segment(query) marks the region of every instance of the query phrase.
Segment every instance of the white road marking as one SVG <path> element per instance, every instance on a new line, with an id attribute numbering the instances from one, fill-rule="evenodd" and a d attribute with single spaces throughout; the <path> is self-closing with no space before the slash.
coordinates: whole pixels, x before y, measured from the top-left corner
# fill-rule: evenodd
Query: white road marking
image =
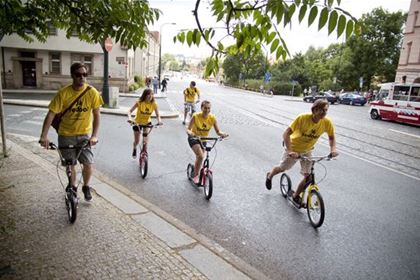
<path id="1" fill-rule="evenodd" d="M 402 134 L 406 135 L 420 139 L 420 136 L 419 136 L 412 134 L 396 130 L 392 129 L 388 129 L 391 131 Z"/>
<path id="2" fill-rule="evenodd" d="M 342 153 L 347 155 L 372 164 L 383 168 L 405 176 L 411 178 L 415 180 L 420 181 L 420 178 L 414 176 L 391 168 L 367 159 L 362 158 L 350 152 L 346 152 L 342 150 L 339 150 L 339 153 Z M 227 104 L 222 104 L 225 106 L 230 108 L 231 109 L 250 117 L 256 120 L 258 120 L 269 125 L 280 128 L 283 128 L 284 126 L 278 124 L 271 121 L 266 120 L 258 116 L 256 116 L 246 111 L 239 108 L 234 107 Z M 318 142 L 319 144 L 329 148 L 329 144 L 328 143 Z M 414 136 L 416 135 L 412 135 L 410 136 Z"/>
<path id="3" fill-rule="evenodd" d="M 7 117 L 20 117 L 23 115 L 19 114 L 9 114 L 11 115 L 7 115 Z"/>

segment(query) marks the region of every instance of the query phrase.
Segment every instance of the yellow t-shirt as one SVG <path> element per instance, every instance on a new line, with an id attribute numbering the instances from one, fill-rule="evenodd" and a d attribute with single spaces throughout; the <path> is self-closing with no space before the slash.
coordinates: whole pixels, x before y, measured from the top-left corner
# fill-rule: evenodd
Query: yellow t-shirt
<path id="1" fill-rule="evenodd" d="M 196 95 L 197 97 L 201 94 L 200 93 L 198 89 L 199 88 L 194 87 L 194 88 L 189 87 L 184 90 L 185 102 L 190 103 L 194 103 L 196 100 Z"/>
<path id="2" fill-rule="evenodd" d="M 92 110 L 100 108 L 103 103 L 102 97 L 94 87 L 92 87 L 63 115 L 58 132 L 59 135 L 68 136 L 88 135 L 91 134 L 93 118 Z M 88 85 L 86 84 L 80 91 L 76 91 L 69 85 L 59 90 L 48 106 L 49 110 L 57 114 L 64 111 L 86 88 Z"/>
<path id="3" fill-rule="evenodd" d="M 291 147 L 292 151 L 301 153 L 306 152 L 312 150 L 319 137 L 325 132 L 330 136 L 334 136 L 334 128 L 332 123 L 329 118 L 325 118 L 321 119 L 317 124 L 312 121 L 312 113 L 305 113 L 298 116 L 289 126 L 293 132 L 290 137 L 291 139 Z"/>
<path id="4" fill-rule="evenodd" d="M 154 101 L 150 103 L 151 102 L 141 101 L 143 102 L 139 101 L 137 103 L 137 111 L 136 115 L 135 122 L 140 125 L 146 125 L 151 122 L 151 115 L 155 110 L 157 107 L 157 103 Z"/>
<path id="5" fill-rule="evenodd" d="M 203 113 L 201 112 L 196 112 L 198 113 L 194 113 L 192 119 L 194 119 L 194 124 L 192 128 L 192 131 L 196 136 L 207 137 L 209 134 L 210 129 L 212 128 L 216 121 L 216 117 L 212 114 L 211 113 L 205 118 L 203 117 Z"/>

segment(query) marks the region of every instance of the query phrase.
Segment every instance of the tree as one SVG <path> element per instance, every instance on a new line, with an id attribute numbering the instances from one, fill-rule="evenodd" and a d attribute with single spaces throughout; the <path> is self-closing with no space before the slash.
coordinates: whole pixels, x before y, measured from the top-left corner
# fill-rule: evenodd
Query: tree
<path id="1" fill-rule="evenodd" d="M 3 0 L 0 15 L 0 39 L 5 35 L 10 35 L 15 33 L 29 42 L 33 40 L 32 35 L 38 40 L 44 42 L 48 36 L 49 25 L 65 30 L 68 38 L 76 31 L 81 40 L 91 43 L 98 43 L 103 45 L 105 39 L 109 37 L 129 48 L 143 47 L 147 46 L 146 27 L 159 18 L 160 11 L 149 7 L 148 1 L 136 0 L 106 0 L 102 1 L 90 0 L 81 1 L 65 0 L 30 0 L 26 1 L 14 0 Z"/>
<path id="2" fill-rule="evenodd" d="M 368 89 L 370 87 L 373 77 L 378 76 L 383 76 L 385 81 L 394 81 L 399 58 L 403 35 L 402 29 L 406 20 L 407 15 L 400 12 L 390 13 L 380 8 L 376 8 L 370 13 L 363 15 L 360 21 L 362 27 L 361 36 L 352 38 L 346 43 L 352 51 L 351 61 L 357 71 L 353 79 L 357 80 L 361 77 L 363 77 Z"/>
<path id="3" fill-rule="evenodd" d="M 167 66 L 169 65 L 169 66 L 174 62 L 176 62 L 175 56 L 171 54 L 164 54 L 162 57 L 162 70 L 165 71 L 165 69 L 171 68 Z"/>
<path id="4" fill-rule="evenodd" d="M 228 54 L 225 58 L 222 65 L 225 75 L 228 80 L 232 82 L 237 82 L 241 73 L 242 75 L 242 79 L 262 79 L 266 70 L 269 68 L 268 62 L 261 50 L 257 50 L 251 57 L 246 57 L 240 53 L 233 55 Z"/>
<path id="5" fill-rule="evenodd" d="M 327 28 L 330 35 L 336 29 L 338 38 L 345 32 L 346 38 L 359 29 L 356 19 L 339 7 L 341 0 L 327 0 L 323 1 L 309 0 L 256 0 L 250 1 L 214 0 L 209 3 L 211 10 L 216 18 L 216 23 L 224 23 L 226 36 L 219 39 L 214 28 L 205 28 L 201 26 L 200 19 L 198 14 L 201 0 L 196 0 L 195 8 L 193 12 L 197 25 L 196 29 L 181 32 L 174 37 L 174 42 L 178 41 L 182 43 L 186 42 L 190 46 L 194 44 L 199 46 L 202 40 L 213 49 L 213 54 L 206 68 L 206 76 L 218 70 L 220 56 L 228 54 L 234 55 L 240 53 L 249 58 L 254 50 L 260 50 L 263 45 L 269 47 L 270 53 L 275 55 L 278 60 L 281 56 L 284 60 L 289 53 L 286 44 L 281 35 L 280 29 L 290 24 L 295 16 L 301 23 L 306 16 L 309 27 L 318 19 L 318 29 Z"/>
<path id="6" fill-rule="evenodd" d="M 104 47 L 104 40 L 109 37 L 129 48 L 143 47 L 147 46 L 146 34 L 147 26 L 159 18 L 160 11 L 149 7 L 148 1 L 140 0 L 106 0 L 102 1 L 90 0 L 79 1 L 69 0 L 29 0 L 25 1 L 17 0 L 2 0 L 0 8 L 0 42 L 5 35 L 15 34 L 30 42 L 36 39 L 44 43 L 49 35 L 49 27 L 53 26 L 66 31 L 67 38 L 76 31 L 81 40 L 91 43 L 99 43 L 103 47 L 105 60 L 107 61 L 107 52 Z M 1 112 L 2 119 L 2 136 L 4 137 L 3 113 Z M 0 80 L 0 102 L 2 107 L 2 93 Z M 108 78 L 108 74 L 104 74 L 104 85 Z M 5 153 L 5 142 L 3 138 L 3 152 Z"/>

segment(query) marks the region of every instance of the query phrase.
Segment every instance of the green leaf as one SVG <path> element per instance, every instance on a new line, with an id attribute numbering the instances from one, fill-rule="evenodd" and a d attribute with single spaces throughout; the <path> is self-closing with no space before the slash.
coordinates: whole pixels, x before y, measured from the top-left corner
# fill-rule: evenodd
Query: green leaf
<path id="1" fill-rule="evenodd" d="M 201 34 L 196 28 L 194 31 L 194 41 L 197 46 L 201 45 L 200 44 L 201 38 Z"/>
<path id="2" fill-rule="evenodd" d="M 347 22 L 346 29 L 346 40 L 349 39 L 353 31 L 354 25 L 353 21 L 351 20 Z"/>
<path id="3" fill-rule="evenodd" d="M 220 13 L 218 16 L 216 21 L 218 22 L 222 20 L 221 19 L 224 17 L 224 13 Z"/>
<path id="4" fill-rule="evenodd" d="M 277 23 L 277 24 L 281 24 L 280 23 L 282 20 L 284 13 L 284 9 L 283 5 L 278 5 L 278 8 L 276 13 Z"/>
<path id="5" fill-rule="evenodd" d="M 334 29 L 335 29 L 337 25 L 338 14 L 334 9 L 330 15 L 328 25 L 328 35 L 330 35 Z"/>
<path id="6" fill-rule="evenodd" d="M 321 11 L 320 15 L 319 20 L 318 30 L 321 30 L 325 25 L 328 19 L 328 8 L 326 7 Z"/>
<path id="7" fill-rule="evenodd" d="M 271 32 L 269 36 L 268 36 L 266 41 L 268 45 L 275 37 L 276 36 L 276 32 L 272 31 L 274 32 Z"/>
<path id="8" fill-rule="evenodd" d="M 307 9 L 307 5 L 302 5 L 299 12 L 299 23 L 301 23 L 306 13 Z"/>
<path id="9" fill-rule="evenodd" d="M 224 45 L 219 41 L 217 45 L 218 45 L 218 49 L 221 51 L 225 50 L 224 49 Z"/>
<path id="10" fill-rule="evenodd" d="M 332 6 L 334 2 L 334 0 L 328 0 L 328 6 L 331 7 L 332 7 Z"/>
<path id="11" fill-rule="evenodd" d="M 281 57 L 279 56 L 283 56 L 283 51 L 282 47 L 279 47 L 276 52 L 276 58 L 277 60 Z"/>
<path id="12" fill-rule="evenodd" d="M 275 51 L 279 44 L 279 39 L 275 39 L 271 45 L 270 49 L 270 53 L 273 53 Z"/>
<path id="13" fill-rule="evenodd" d="M 296 5 L 292 4 L 293 5 L 290 5 L 287 11 L 287 14 L 284 19 L 284 26 L 285 26 L 290 22 L 293 15 L 296 9 Z"/>
<path id="14" fill-rule="evenodd" d="M 236 44 L 236 46 L 239 48 L 243 45 L 244 39 L 243 35 L 241 33 L 238 37 L 237 35 Z"/>
<path id="15" fill-rule="evenodd" d="M 313 6 L 311 9 L 308 19 L 308 26 L 312 25 L 312 24 L 314 21 L 318 13 L 318 9 L 317 6 Z"/>
<path id="16" fill-rule="evenodd" d="M 338 23 L 337 34 L 337 38 L 339 38 L 343 32 L 346 26 L 346 17 L 343 15 L 342 14 L 339 18 Z"/>
<path id="17" fill-rule="evenodd" d="M 210 40 L 209 39 L 209 33 L 210 33 L 209 29 L 206 29 L 204 32 L 204 36 L 206 41 Z"/>
<path id="18" fill-rule="evenodd" d="M 186 33 L 182 32 L 178 34 L 177 37 L 178 41 L 182 43 L 182 45 L 185 41 L 185 34 Z"/>
<path id="19" fill-rule="evenodd" d="M 192 43 L 193 39 L 193 33 L 192 31 L 188 31 L 187 36 L 187 43 L 189 46 L 190 47 Z"/>

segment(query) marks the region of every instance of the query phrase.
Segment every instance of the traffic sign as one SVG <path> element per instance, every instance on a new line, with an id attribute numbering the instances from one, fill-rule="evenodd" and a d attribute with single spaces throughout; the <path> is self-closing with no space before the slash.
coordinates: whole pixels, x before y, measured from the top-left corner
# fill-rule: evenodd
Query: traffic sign
<path id="1" fill-rule="evenodd" d="M 113 46 L 112 39 L 108 37 L 105 41 L 104 43 L 105 49 L 108 51 L 106 52 L 110 52 L 111 51 Z"/>

